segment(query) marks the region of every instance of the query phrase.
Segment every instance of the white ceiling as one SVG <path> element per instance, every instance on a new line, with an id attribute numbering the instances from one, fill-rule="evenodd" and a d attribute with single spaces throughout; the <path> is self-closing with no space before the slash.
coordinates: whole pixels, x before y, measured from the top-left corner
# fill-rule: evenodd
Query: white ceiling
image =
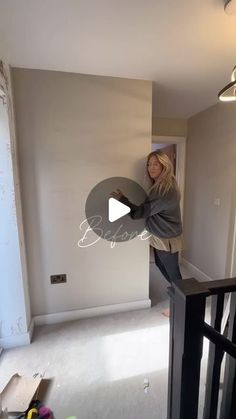
<path id="1" fill-rule="evenodd" d="M 231 72 L 236 62 L 236 16 L 227 16 L 224 11 L 224 0 L 13 0 L 0 0 L 0 57 L 9 62 L 13 66 L 68 71 L 82 73 L 154 80 L 153 116 L 186 118 L 216 103 L 218 91 L 230 81 Z"/>

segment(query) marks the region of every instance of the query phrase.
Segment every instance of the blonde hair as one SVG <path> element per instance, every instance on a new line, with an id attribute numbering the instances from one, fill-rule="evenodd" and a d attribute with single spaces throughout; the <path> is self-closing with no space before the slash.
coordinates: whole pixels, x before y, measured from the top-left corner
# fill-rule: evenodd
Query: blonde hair
<path id="1" fill-rule="evenodd" d="M 161 196 L 165 196 L 172 187 L 177 190 L 180 197 L 180 193 L 174 173 L 173 165 L 167 154 L 159 150 L 151 152 L 147 157 L 146 172 L 149 179 L 149 186 L 151 183 L 151 187 L 149 187 L 148 194 L 152 191 L 159 192 Z M 149 161 L 152 156 L 156 157 L 156 158 L 161 165 L 162 166 L 162 170 L 157 180 L 155 181 L 149 176 L 148 169 L 148 165 Z"/>

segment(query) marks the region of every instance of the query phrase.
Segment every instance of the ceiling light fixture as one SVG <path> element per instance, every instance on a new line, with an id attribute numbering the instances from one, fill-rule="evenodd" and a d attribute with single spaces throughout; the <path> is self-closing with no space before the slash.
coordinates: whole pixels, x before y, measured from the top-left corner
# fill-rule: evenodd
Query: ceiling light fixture
<path id="1" fill-rule="evenodd" d="M 225 4 L 224 8 L 226 13 L 230 15 L 232 15 L 236 14 L 236 0 L 225 0 Z"/>
<path id="2" fill-rule="evenodd" d="M 236 99 L 236 66 L 235 66 L 232 73 L 231 78 L 231 82 L 227 85 L 219 92 L 218 96 L 219 100 L 224 101 L 235 101 Z"/>

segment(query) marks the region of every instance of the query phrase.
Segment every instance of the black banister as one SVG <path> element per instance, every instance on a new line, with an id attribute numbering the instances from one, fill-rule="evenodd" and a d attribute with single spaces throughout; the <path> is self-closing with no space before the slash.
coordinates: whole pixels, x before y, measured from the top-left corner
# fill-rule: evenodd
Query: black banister
<path id="1" fill-rule="evenodd" d="M 236 419 L 236 361 L 231 356 L 227 355 L 226 358 L 223 387 L 222 398 L 221 410 L 220 415 L 220 419 Z M 230 308 L 229 323 L 228 338 L 236 345 L 236 291 L 231 296 L 231 303 Z"/>
<path id="2" fill-rule="evenodd" d="M 169 374 L 169 383 L 168 406 L 168 419 L 197 419 L 198 409 L 198 400 L 201 356 L 202 358 L 203 335 L 201 329 L 201 325 L 204 321 L 206 297 L 211 293 L 200 283 L 194 279 L 189 279 L 186 281 L 176 281 L 173 285 L 173 289 L 169 293 L 173 298 L 173 304 L 171 304 L 170 323 L 170 358 L 171 362 Z"/>
<path id="3" fill-rule="evenodd" d="M 236 278 L 229 278 L 227 279 L 220 280 L 208 281 L 203 283 L 206 288 L 211 292 L 211 295 L 218 294 L 221 292 L 224 293 L 232 292 L 236 291 Z"/>
<path id="4" fill-rule="evenodd" d="M 205 337 L 206 337 L 210 340 L 216 345 L 223 351 L 227 353 L 236 359 L 236 345 L 232 343 L 229 339 L 226 338 L 218 332 L 215 329 L 204 322 L 202 326 L 203 333 Z"/>
<path id="5" fill-rule="evenodd" d="M 221 365 L 224 353 L 223 350 L 216 345 L 211 341 L 209 343 L 209 355 L 208 363 L 206 384 L 205 393 L 205 401 L 204 406 L 203 419 L 216 419 L 217 415 L 220 383 Z M 223 314 L 224 304 L 224 294 L 220 294 L 211 296 L 211 324 L 215 327 L 212 329 L 220 332 L 221 328 Z"/>
<path id="6" fill-rule="evenodd" d="M 170 298 L 170 343 L 169 366 L 168 401 L 167 419 L 198 419 L 198 411 L 200 371 L 204 336 L 210 340 L 205 402 L 204 413 L 204 419 L 217 419 L 217 414 L 220 383 L 221 367 L 223 357 L 226 353 L 226 361 L 224 385 L 223 390 L 220 419 L 236 419 L 236 278 L 232 278 L 214 281 L 198 282 L 195 278 L 185 280 L 177 280 L 168 291 Z M 231 303 L 228 333 L 227 337 L 221 334 L 221 326 L 224 309 L 225 293 L 232 293 L 233 298 Z M 205 322 L 205 311 L 206 299 L 210 295 L 212 300 L 211 326 Z"/>

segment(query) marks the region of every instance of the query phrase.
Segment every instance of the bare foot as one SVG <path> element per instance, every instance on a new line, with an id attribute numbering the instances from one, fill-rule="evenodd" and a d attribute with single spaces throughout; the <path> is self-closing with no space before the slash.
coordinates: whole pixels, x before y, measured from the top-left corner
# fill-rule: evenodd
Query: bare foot
<path id="1" fill-rule="evenodd" d="M 170 316 L 170 310 L 168 309 L 164 309 L 166 310 L 162 311 L 162 313 L 164 316 L 169 318 Z"/>

